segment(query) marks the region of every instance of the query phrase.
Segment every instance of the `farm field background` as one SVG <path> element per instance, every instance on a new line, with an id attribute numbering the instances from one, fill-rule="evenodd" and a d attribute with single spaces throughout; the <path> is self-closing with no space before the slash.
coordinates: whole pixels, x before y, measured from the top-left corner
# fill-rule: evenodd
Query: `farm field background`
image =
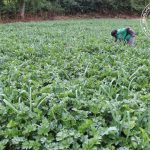
<path id="1" fill-rule="evenodd" d="M 15 150 L 27 149 L 36 150 L 65 150 L 69 149 L 78 150 L 136 150 L 150 150 L 150 112 L 149 108 L 150 100 L 150 53 L 149 42 L 146 36 L 142 32 L 140 25 L 139 20 L 95 19 L 88 20 L 50 21 L 35 23 L 16 23 L 4 25 L 0 25 L 0 120 L 0 149 Z M 129 25 L 138 33 L 136 47 L 130 47 L 121 43 L 115 43 L 110 34 L 111 30 L 117 28 L 124 27 Z"/>

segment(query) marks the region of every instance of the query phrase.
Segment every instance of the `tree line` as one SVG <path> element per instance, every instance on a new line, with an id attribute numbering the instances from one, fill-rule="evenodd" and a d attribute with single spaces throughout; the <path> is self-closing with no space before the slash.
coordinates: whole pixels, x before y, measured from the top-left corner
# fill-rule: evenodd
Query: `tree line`
<path id="1" fill-rule="evenodd" d="M 41 12 L 42 12 L 63 13 L 68 14 L 85 13 L 94 12 L 99 12 L 103 13 L 107 12 L 109 13 L 113 12 L 140 13 L 144 8 L 150 1 L 150 0 L 0 0 L 0 16 L 9 17 L 14 17 L 18 15 L 22 18 L 24 18 L 26 14 L 35 14 Z"/>

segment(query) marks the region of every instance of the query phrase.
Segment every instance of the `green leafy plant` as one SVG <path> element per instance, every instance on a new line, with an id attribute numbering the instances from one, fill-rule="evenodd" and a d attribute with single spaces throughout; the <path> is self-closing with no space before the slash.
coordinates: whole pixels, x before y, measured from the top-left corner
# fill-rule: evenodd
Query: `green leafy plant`
<path id="1" fill-rule="evenodd" d="M 48 150 L 59 150 L 63 149 L 84 150 L 96 150 L 100 149 L 109 150 L 130 150 L 128 149 L 146 150 L 150 149 L 150 112 L 149 108 L 150 104 L 150 61 L 149 42 L 142 33 L 138 20 L 96 19 L 88 20 L 50 21 L 35 23 L 17 23 L 4 25 L 0 25 L 1 40 L 0 45 L 0 150 L 9 150 L 26 149 L 39 150 L 43 149 Z M 126 26 L 127 24 L 134 28 L 139 33 L 135 47 L 130 47 L 121 43 L 115 43 L 110 35 L 111 29 Z"/>

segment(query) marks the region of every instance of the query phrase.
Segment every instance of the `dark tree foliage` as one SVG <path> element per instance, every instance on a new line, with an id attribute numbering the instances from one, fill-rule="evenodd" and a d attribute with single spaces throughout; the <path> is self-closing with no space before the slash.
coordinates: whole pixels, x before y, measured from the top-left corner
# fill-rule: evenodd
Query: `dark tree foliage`
<path id="1" fill-rule="evenodd" d="M 133 13 L 135 12 L 140 13 L 147 4 L 150 3 L 150 0 L 0 0 L 0 14 L 3 15 L 9 15 L 7 16 L 19 14 L 23 19 L 25 14 L 31 13 L 35 14 L 39 12 L 53 12 L 57 13 L 58 12 L 72 14 L 80 13 L 99 12 L 105 12 L 109 13 L 116 12 L 126 12 Z"/>

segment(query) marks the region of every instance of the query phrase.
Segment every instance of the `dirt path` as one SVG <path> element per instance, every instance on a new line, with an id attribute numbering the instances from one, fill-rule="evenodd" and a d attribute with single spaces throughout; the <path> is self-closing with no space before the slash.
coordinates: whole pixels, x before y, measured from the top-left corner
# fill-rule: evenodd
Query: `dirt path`
<path id="1" fill-rule="evenodd" d="M 0 20 L 0 23 L 5 23 L 20 22 L 26 22 L 37 21 L 52 20 L 61 20 L 76 19 L 85 19 L 90 18 L 88 19 L 97 18 L 113 18 L 120 19 L 118 18 L 125 19 L 139 19 L 140 17 L 140 15 L 132 15 L 120 14 L 122 13 L 118 14 L 106 14 L 94 13 L 90 13 L 88 14 L 84 14 L 68 15 L 53 15 L 55 14 L 49 15 L 27 15 L 23 20 L 18 17 L 12 19 L 6 18 Z"/>

